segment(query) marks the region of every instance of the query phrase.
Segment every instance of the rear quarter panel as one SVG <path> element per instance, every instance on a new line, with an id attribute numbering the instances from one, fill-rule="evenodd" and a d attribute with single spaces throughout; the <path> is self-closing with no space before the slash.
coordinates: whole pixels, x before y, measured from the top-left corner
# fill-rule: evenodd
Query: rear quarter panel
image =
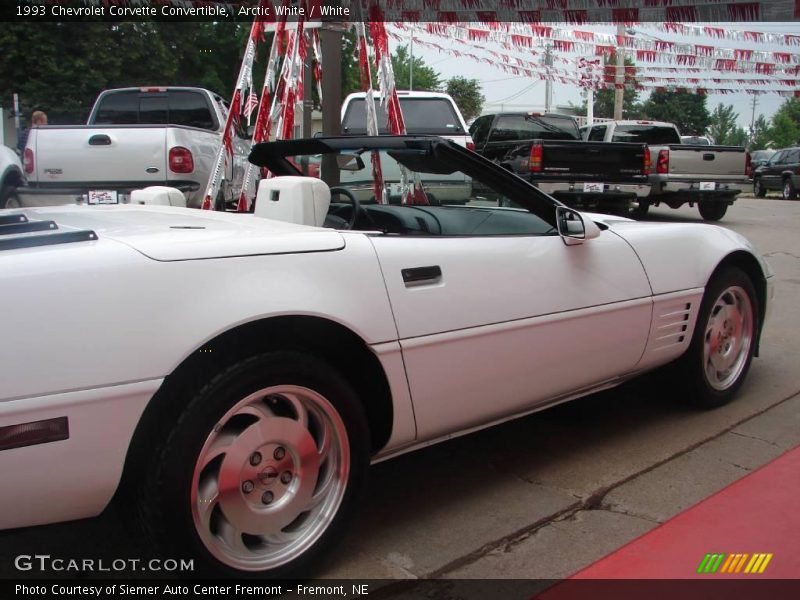
<path id="1" fill-rule="evenodd" d="M 380 270 L 370 243 L 363 235 L 352 235 L 341 251 L 166 262 L 155 261 L 124 245 L 104 238 L 94 242 L 0 252 L 0 308 L 6 316 L 0 346 L 0 401 L 9 399 L 161 378 L 210 339 L 237 325 L 264 318 L 286 314 L 323 316 L 349 327 L 370 345 L 395 340 L 397 336 Z"/>

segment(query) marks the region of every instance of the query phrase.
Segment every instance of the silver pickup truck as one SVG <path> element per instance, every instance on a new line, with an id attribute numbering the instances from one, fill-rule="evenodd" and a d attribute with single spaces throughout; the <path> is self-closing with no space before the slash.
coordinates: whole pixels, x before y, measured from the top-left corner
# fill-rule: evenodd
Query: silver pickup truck
<path id="1" fill-rule="evenodd" d="M 747 175 L 750 157 L 745 148 L 737 146 L 699 145 L 683 144 L 677 127 L 672 123 L 644 120 L 628 120 L 597 123 L 583 130 L 584 139 L 609 142 L 642 142 L 648 144 L 652 163 L 650 174 L 651 193 L 645 198 L 640 198 L 636 216 L 645 216 L 650 205 L 665 204 L 671 208 L 677 208 L 688 202 L 692 207 L 696 203 L 703 219 L 713 221 L 721 219 L 739 194 L 749 188 L 750 182 Z"/>
<path id="2" fill-rule="evenodd" d="M 228 109 L 221 97 L 205 89 L 181 87 L 141 87 L 107 90 L 100 94 L 85 125 L 35 127 L 31 129 L 23 156 L 26 185 L 17 189 L 17 202 L 24 207 L 82 203 L 99 204 L 128 202 L 131 190 L 156 185 L 165 185 L 183 190 L 189 207 L 199 207 L 219 147 Z M 233 135 L 234 160 L 228 162 L 218 203 L 232 201 L 241 186 L 249 143 L 243 136 Z"/>

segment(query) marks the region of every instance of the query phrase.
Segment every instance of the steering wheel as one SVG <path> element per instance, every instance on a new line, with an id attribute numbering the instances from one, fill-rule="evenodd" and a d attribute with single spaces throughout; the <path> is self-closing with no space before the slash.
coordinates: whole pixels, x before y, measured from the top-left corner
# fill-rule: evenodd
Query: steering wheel
<path id="1" fill-rule="evenodd" d="M 353 193 L 348 189 L 341 187 L 330 187 L 331 198 L 336 195 L 341 195 L 347 197 L 352 205 L 352 212 L 349 221 L 335 215 L 327 215 L 325 221 L 325 226 L 348 229 L 354 229 L 358 216 L 361 211 L 360 203 Z"/>

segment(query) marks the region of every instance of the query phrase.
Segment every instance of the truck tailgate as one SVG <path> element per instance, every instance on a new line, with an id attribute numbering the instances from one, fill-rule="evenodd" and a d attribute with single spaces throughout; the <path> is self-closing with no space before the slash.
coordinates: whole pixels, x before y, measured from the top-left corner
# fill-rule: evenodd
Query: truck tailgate
<path id="1" fill-rule="evenodd" d="M 629 143 L 543 140 L 542 176 L 551 179 L 585 180 L 610 182 L 646 180 L 644 170 L 645 144 Z"/>
<path id="2" fill-rule="evenodd" d="M 741 179 L 745 177 L 746 157 L 745 148 L 736 146 L 694 146 L 673 144 L 669 146 L 669 174 L 671 178 L 702 179 Z"/>
<path id="3" fill-rule="evenodd" d="M 112 183 L 116 186 L 123 182 L 139 183 L 162 182 L 167 180 L 166 127 L 162 125 L 50 126 L 37 129 L 33 146 L 37 182 L 54 185 L 80 183 Z"/>

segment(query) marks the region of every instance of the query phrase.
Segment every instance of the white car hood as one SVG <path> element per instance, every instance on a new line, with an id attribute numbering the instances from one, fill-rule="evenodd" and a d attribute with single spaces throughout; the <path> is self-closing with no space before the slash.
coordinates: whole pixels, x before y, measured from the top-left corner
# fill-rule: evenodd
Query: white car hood
<path id="1" fill-rule="evenodd" d="M 343 237 L 334 230 L 293 224 L 265 219 L 249 214 L 226 213 L 174 207 L 120 205 L 116 206 L 69 206 L 22 209 L 30 220 L 54 220 L 61 230 L 78 229 L 92 229 L 102 239 L 110 239 L 127 245 L 156 261 L 171 261 L 276 254 L 316 252 L 341 250 L 345 245 Z"/>

